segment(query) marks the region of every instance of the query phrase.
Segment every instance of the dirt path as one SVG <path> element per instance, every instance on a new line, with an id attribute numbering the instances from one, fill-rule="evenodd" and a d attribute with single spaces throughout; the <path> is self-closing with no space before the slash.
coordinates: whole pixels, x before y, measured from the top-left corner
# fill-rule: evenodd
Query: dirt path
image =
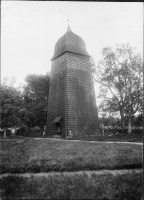
<path id="1" fill-rule="evenodd" d="M 72 141 L 77 142 L 83 142 L 98 143 L 120 143 L 124 144 L 122 143 L 127 144 L 132 144 L 143 145 L 143 143 L 137 142 L 124 142 L 110 141 L 92 141 L 78 140 L 68 140 L 62 139 L 48 138 L 33 138 L 36 140 L 48 140 L 46 139 L 51 140 L 57 140 L 62 141 L 60 140 L 68 142 L 66 141 L 69 141 L 74 142 Z"/>
<path id="2" fill-rule="evenodd" d="M 129 170 L 123 169 L 125 170 L 104 170 L 88 171 L 90 170 L 84 171 L 68 172 L 54 172 L 44 173 L 46 172 L 40 173 L 32 173 L 16 174 L 9 174 L 11 173 L 2 174 L 1 173 L 0 178 L 6 177 L 10 175 L 13 176 L 25 177 L 29 178 L 36 177 L 45 177 L 59 175 L 70 176 L 82 174 L 87 174 L 85 175 L 91 176 L 93 174 L 97 174 L 95 175 L 100 174 L 98 175 L 105 174 L 112 174 L 114 175 L 123 174 L 135 172 L 141 172 L 144 170 L 142 169 L 127 169 Z"/>
<path id="3" fill-rule="evenodd" d="M 111 142 L 104 142 L 107 143 L 119 143 L 124 144 L 122 143 L 127 144 L 132 144 L 143 145 L 143 143 L 133 142 L 120 142 L 115 141 Z"/>
<path id="4" fill-rule="evenodd" d="M 5 139 L 8 141 L 13 141 L 22 140 L 19 142 L 18 143 L 22 142 L 24 138 L 26 138 L 38 140 L 52 140 L 63 141 L 67 141 L 65 142 L 69 141 L 74 142 L 72 141 L 77 142 L 82 142 L 97 143 L 113 143 L 126 144 L 130 144 L 143 145 L 143 143 L 141 142 L 127 142 L 113 141 L 92 141 L 78 140 L 68 140 L 62 139 L 48 138 L 42 138 L 44 137 L 40 138 L 34 138 L 21 136 L 18 136 L 18 138 L 11 139 L 13 138 L 9 139 Z M 0 139 L 1 142 L 3 139 Z"/>

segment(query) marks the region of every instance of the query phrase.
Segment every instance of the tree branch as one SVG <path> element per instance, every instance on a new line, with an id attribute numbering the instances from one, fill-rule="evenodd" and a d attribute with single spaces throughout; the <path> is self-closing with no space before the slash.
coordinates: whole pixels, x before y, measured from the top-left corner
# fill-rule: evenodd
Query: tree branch
<path id="1" fill-rule="evenodd" d="M 108 102 L 115 104 L 116 107 L 119 108 L 118 104 L 117 104 L 114 102 L 110 100 L 105 100 L 102 102 L 106 101 L 110 101 Z"/>
<path id="2" fill-rule="evenodd" d="M 94 80 L 99 83 L 108 88 L 113 95 L 115 96 L 118 101 L 119 106 L 120 105 L 118 97 L 116 96 L 109 86 L 95 79 L 95 77 L 93 75 Z"/>

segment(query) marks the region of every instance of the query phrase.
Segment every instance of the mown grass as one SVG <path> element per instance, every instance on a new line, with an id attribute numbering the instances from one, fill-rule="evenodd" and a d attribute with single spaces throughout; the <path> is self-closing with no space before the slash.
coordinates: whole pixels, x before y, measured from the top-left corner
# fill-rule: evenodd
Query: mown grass
<path id="1" fill-rule="evenodd" d="M 1 141 L 0 162 L 0 173 L 17 173 L 32 172 L 36 173 L 41 172 L 60 171 L 58 172 L 67 171 L 91 170 L 112 169 L 126 169 L 142 168 L 142 152 L 143 148 L 142 145 L 128 144 L 123 144 L 93 143 L 85 141 L 78 141 L 52 140 L 47 139 L 43 140 L 37 140 L 30 138 L 32 139 L 9 140 L 5 140 Z"/>
<path id="2" fill-rule="evenodd" d="M 83 174 L 68 176 L 63 174 L 45 177 L 38 177 L 26 178 L 15 176 L 10 176 L 0 179 L 1 191 L 1 195 L 2 199 L 8 200 L 15 199 L 87 199 L 110 200 L 142 200 L 142 172 L 137 172 L 133 171 L 133 172 L 125 174 L 119 174 L 115 175 L 109 174 L 103 174 L 99 175 L 93 174 L 89 176 L 84 173 Z"/>

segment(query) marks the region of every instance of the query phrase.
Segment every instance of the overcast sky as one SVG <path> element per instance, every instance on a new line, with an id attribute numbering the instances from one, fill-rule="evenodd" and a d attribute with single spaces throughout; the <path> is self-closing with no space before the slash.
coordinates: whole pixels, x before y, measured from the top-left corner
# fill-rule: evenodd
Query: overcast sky
<path id="1" fill-rule="evenodd" d="M 24 80 L 27 74 L 46 74 L 51 68 L 51 63 L 50 59 L 52 58 L 55 44 L 60 37 L 66 32 L 68 24 L 67 20 L 69 19 L 69 23 L 72 31 L 76 34 L 82 37 L 86 44 L 87 50 L 90 55 L 95 56 L 96 61 L 101 58 L 101 50 L 105 47 L 129 42 L 132 46 L 137 47 L 139 52 L 142 54 L 143 48 L 143 3 L 129 2 L 112 2 L 114 3 L 106 2 L 60 2 L 52 1 L 54 2 L 46 1 L 1 1 L 1 66 L 2 78 L 6 76 L 10 77 L 15 76 L 17 77 L 17 84 L 24 83 Z"/>

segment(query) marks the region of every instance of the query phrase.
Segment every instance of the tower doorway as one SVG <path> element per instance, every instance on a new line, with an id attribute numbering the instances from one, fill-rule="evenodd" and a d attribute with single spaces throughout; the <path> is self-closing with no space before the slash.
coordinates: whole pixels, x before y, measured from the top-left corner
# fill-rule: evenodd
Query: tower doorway
<path id="1" fill-rule="evenodd" d="M 56 117 L 54 121 L 52 122 L 55 123 L 57 132 L 55 133 L 58 135 L 62 135 L 61 127 L 62 129 L 60 121 L 62 118 L 63 117 Z"/>

